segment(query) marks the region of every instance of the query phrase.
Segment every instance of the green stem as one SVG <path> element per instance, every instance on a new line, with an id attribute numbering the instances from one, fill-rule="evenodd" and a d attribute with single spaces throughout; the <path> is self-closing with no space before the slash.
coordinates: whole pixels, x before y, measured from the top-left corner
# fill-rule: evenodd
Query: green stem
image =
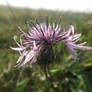
<path id="1" fill-rule="evenodd" d="M 56 92 L 56 88 L 54 87 L 53 82 L 54 81 L 50 80 L 52 78 L 48 77 L 48 75 L 49 71 L 47 66 L 45 66 L 43 67 L 46 79 L 48 83 L 49 85 L 50 83 L 51 91 L 52 92 L 53 89 L 53 92 Z"/>

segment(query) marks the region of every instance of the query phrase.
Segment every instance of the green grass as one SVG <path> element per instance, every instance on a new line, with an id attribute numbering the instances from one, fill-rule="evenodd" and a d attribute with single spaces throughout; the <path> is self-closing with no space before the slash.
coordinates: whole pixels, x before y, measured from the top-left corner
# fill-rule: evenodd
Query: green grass
<path id="1" fill-rule="evenodd" d="M 50 87 L 45 78 L 44 79 L 44 74 L 43 72 L 37 64 L 34 64 L 32 68 L 31 69 L 28 65 L 22 73 L 21 72 L 19 69 L 14 68 L 14 66 L 19 56 L 20 55 L 16 52 L 11 50 L 10 47 L 11 46 L 17 46 L 14 41 L 13 39 L 14 35 L 20 35 L 20 33 L 18 30 L 17 26 L 19 25 L 26 31 L 27 31 L 27 27 L 26 22 L 30 21 L 31 20 L 35 22 L 35 16 L 39 21 L 40 23 L 44 22 L 46 18 L 47 15 L 49 19 L 49 21 L 52 25 L 53 22 L 58 22 L 58 21 L 61 16 L 62 21 L 62 25 L 63 29 L 68 29 L 69 24 L 70 25 L 74 25 L 76 34 L 77 33 L 82 33 L 83 37 L 82 35 L 80 42 L 85 41 L 89 42 L 87 44 L 87 45 L 92 46 L 92 15 L 90 12 L 89 14 L 85 13 L 81 13 L 75 12 L 77 13 L 70 12 L 45 10 L 41 9 L 37 10 L 24 8 L 13 8 L 12 6 L 11 10 L 9 7 L 0 6 L 0 92 L 50 92 Z M 79 59 L 79 62 L 74 62 L 67 48 L 62 44 L 57 44 L 54 49 L 57 58 L 56 58 L 55 62 L 50 65 L 50 73 L 54 82 L 55 88 L 56 86 L 56 91 L 54 92 L 92 92 L 92 51 L 83 51 L 77 50 Z"/>

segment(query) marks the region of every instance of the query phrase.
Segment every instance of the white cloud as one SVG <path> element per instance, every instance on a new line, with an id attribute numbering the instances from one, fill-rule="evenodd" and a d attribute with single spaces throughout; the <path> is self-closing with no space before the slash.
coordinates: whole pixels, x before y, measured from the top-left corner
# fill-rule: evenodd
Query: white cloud
<path id="1" fill-rule="evenodd" d="M 92 0 L 0 0 L 0 4 L 2 4 L 6 5 L 7 4 L 6 1 L 8 1 L 8 3 L 12 6 L 24 7 L 37 8 L 53 9 L 66 10 L 81 11 L 88 11 L 86 10 L 90 11 L 91 10 L 92 12 Z"/>

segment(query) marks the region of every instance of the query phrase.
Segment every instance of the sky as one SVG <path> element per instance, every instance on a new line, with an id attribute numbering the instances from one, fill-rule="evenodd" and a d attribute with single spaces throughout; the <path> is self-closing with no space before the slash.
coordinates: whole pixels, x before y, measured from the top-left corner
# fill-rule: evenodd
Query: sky
<path id="1" fill-rule="evenodd" d="M 54 10 L 59 10 L 68 11 L 72 11 L 87 12 L 92 12 L 92 0 L 0 0 L 0 4 L 7 5 L 7 2 L 10 4 L 8 5 L 20 7 L 25 7 L 39 9 L 40 8 Z"/>

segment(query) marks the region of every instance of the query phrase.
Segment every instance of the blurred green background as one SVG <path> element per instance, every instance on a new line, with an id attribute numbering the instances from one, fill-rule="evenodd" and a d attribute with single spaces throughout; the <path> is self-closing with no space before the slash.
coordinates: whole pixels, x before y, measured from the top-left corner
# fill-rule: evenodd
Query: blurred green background
<path id="1" fill-rule="evenodd" d="M 63 29 L 68 29 L 69 25 L 74 25 L 76 34 L 77 33 L 82 33 L 82 38 L 81 36 L 80 42 L 85 41 L 87 41 L 87 46 L 92 46 L 92 15 L 90 12 L 89 14 L 85 13 L 81 13 L 77 12 L 73 13 L 74 12 L 55 11 L 45 10 L 41 9 L 37 10 L 25 8 L 15 8 L 7 6 L 8 7 L 0 6 L 0 92 L 54 92 L 53 90 L 51 90 L 50 84 L 47 82 L 43 72 L 37 64 L 34 64 L 32 68 L 31 68 L 28 66 L 25 68 L 23 72 L 19 69 L 14 67 L 19 56 L 18 52 L 12 51 L 10 48 L 10 46 L 16 47 L 17 46 L 14 41 L 13 39 L 14 35 L 15 35 L 19 36 L 20 34 L 17 27 L 19 24 L 26 32 L 28 29 L 26 23 L 27 21 L 31 20 L 35 22 L 35 16 L 39 21 L 40 23 L 44 22 L 46 18 L 47 15 L 50 23 L 56 22 L 57 23 L 61 15 L 62 25 Z M 50 73 L 55 89 L 55 92 L 88 92 L 92 92 L 92 51 L 84 51 L 76 50 L 78 54 L 79 61 L 77 62 L 74 61 L 66 46 L 61 43 L 62 44 L 57 44 L 54 48 L 55 55 L 56 57 L 55 62 L 49 65 L 50 69 Z"/>

